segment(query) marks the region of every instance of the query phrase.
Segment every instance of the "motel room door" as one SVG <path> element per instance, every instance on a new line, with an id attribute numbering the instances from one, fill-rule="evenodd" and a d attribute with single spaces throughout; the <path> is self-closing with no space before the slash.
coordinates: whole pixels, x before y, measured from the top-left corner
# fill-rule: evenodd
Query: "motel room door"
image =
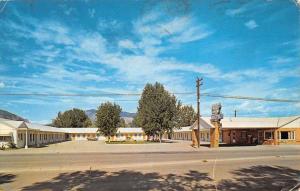
<path id="1" fill-rule="evenodd" d="M 264 139 L 263 134 L 263 130 L 258 130 L 258 144 L 262 144 Z"/>

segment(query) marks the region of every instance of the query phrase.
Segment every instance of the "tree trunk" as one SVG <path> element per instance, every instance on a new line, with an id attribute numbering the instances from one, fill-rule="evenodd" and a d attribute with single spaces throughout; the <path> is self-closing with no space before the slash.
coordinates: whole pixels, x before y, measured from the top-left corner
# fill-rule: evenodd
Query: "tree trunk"
<path id="1" fill-rule="evenodd" d="M 108 141 L 110 144 L 110 136 L 108 136 Z"/>
<path id="2" fill-rule="evenodd" d="M 162 141 L 162 135 L 163 134 L 159 133 L 159 138 L 160 144 Z"/>

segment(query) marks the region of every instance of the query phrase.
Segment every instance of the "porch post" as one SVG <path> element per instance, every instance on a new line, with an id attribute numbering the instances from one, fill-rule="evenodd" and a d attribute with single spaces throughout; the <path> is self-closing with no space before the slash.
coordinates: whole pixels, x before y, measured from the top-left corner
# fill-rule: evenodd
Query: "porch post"
<path id="1" fill-rule="evenodd" d="M 25 149 L 28 149 L 28 129 L 26 129 L 25 138 Z"/>
<path id="2" fill-rule="evenodd" d="M 274 129 L 274 145 L 279 145 L 278 136 L 278 130 L 276 129 Z"/>

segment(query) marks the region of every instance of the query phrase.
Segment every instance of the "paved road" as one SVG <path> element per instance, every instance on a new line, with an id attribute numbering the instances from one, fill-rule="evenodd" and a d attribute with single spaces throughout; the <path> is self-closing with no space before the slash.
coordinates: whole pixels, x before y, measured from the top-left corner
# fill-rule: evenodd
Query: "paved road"
<path id="1" fill-rule="evenodd" d="M 62 170 L 60 169 L 68 170 L 94 168 L 100 168 L 131 165 L 145 164 L 150 163 L 150 164 L 175 162 L 179 163 L 196 162 L 201 162 L 207 160 L 213 160 L 217 158 L 219 160 L 232 160 L 238 158 L 262 158 L 267 159 L 265 158 L 300 156 L 300 149 L 290 148 L 283 148 L 273 149 L 265 148 L 267 149 L 260 150 L 246 149 L 244 152 L 242 149 L 238 150 L 214 150 L 199 152 L 179 152 L 135 153 L 80 153 L 50 154 L 14 154 L 10 155 L 8 154 L 0 156 L 0 166 L 2 172 L 10 172 L 34 170 Z"/>
<path id="2" fill-rule="evenodd" d="M 206 152 L 129 153 L 85 153 L 45 154 L 27 154 L 25 155 L 11 154 L 0 155 L 0 188 L 7 190 L 287 190 L 299 188 L 300 178 L 300 155 L 298 147 L 281 147 L 277 149 L 267 147 L 259 150 L 251 149 L 226 149 L 210 150 Z"/>

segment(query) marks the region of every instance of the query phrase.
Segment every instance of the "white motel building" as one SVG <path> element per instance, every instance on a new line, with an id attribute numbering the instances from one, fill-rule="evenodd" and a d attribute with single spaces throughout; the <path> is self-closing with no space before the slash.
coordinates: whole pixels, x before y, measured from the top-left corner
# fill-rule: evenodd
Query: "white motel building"
<path id="1" fill-rule="evenodd" d="M 250 144 L 270 144 L 274 145 L 283 144 L 300 144 L 300 116 L 292 116 L 290 117 L 256 118 L 237 117 L 231 118 L 225 118 L 221 121 L 222 125 L 220 137 L 220 142 L 227 144 L 249 145 Z M 0 118 L 0 149 L 3 145 L 12 144 L 19 148 L 38 147 L 42 145 L 54 143 L 71 140 L 75 141 L 86 140 L 90 138 L 94 140 L 106 140 L 106 138 L 97 133 L 97 128 L 59 128 L 19 121 L 8 120 Z M 111 137 L 111 141 L 134 140 L 138 141 L 147 140 L 147 137 L 141 128 L 119 128 L 115 136 Z M 193 125 L 173 130 L 171 137 L 165 134 L 163 138 L 167 139 L 192 141 L 197 131 L 197 121 Z M 214 127 L 210 122 L 210 117 L 201 117 L 200 122 L 200 142 L 210 142 L 210 129 Z"/>
<path id="2" fill-rule="evenodd" d="M 16 121 L 5 119 L 0 118 L 0 147 L 11 143 L 20 148 L 37 147 L 48 144 L 71 140 L 77 141 L 82 140 L 88 140 L 88 138 L 92 138 L 96 140 L 106 140 L 106 137 L 102 136 L 97 133 L 97 128 L 59 128 L 37 124 L 29 123 L 22 121 Z M 110 138 L 114 141 L 131 140 L 137 140 L 135 141 L 147 140 L 147 136 L 143 132 L 142 128 L 118 128 L 116 136 Z"/>

